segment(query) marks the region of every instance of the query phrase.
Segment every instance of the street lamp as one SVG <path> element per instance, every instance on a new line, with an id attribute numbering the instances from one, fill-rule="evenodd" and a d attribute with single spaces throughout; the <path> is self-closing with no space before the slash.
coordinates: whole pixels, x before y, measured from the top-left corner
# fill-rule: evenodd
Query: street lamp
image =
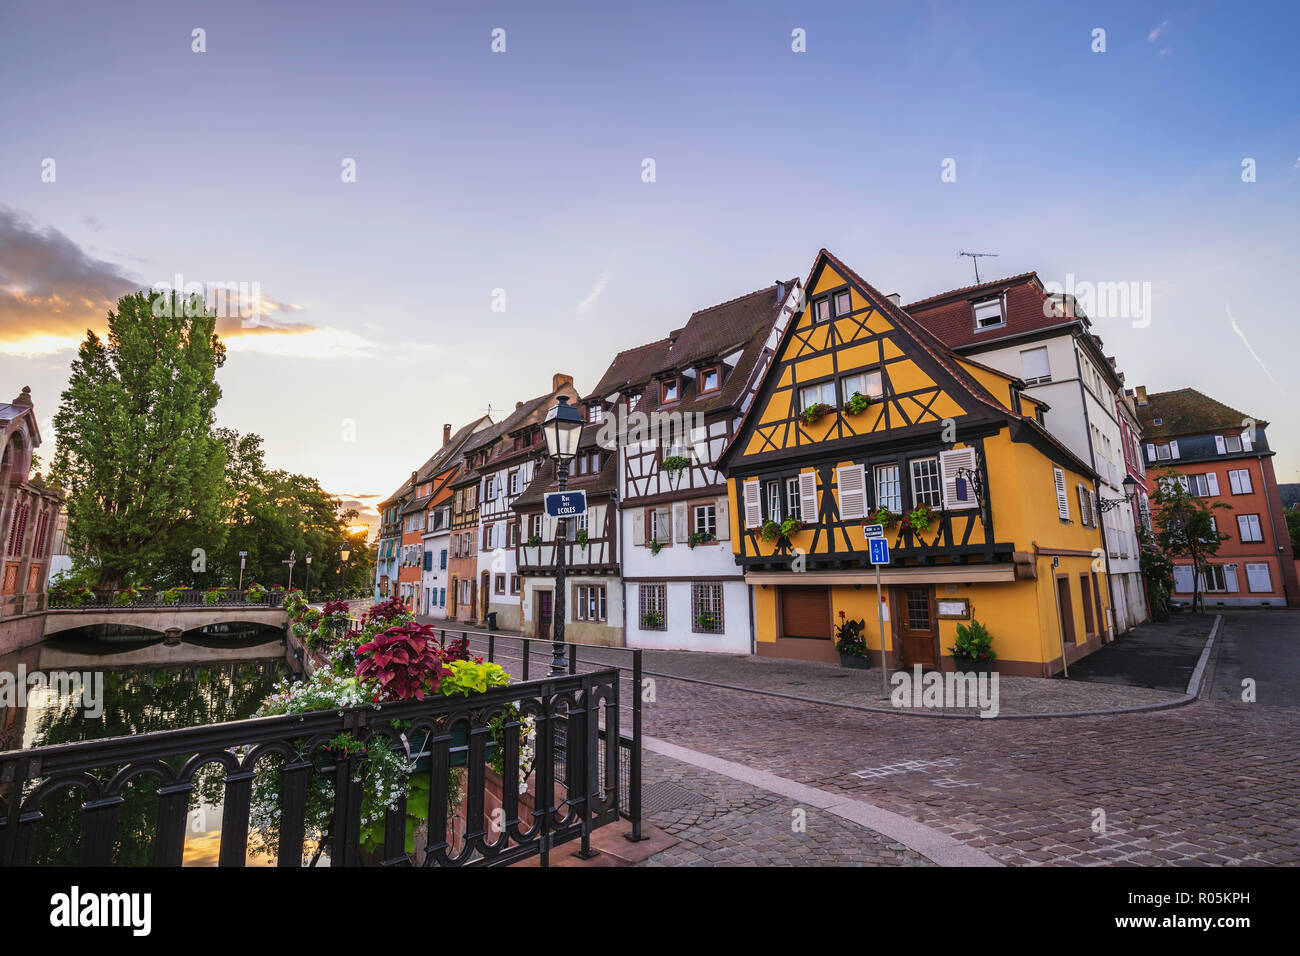
<path id="1" fill-rule="evenodd" d="M 239 551 L 240 564 L 239 581 L 237 589 L 238 590 L 242 591 L 242 577 L 245 567 L 245 562 L 248 552 L 246 551 Z"/>
<path id="2" fill-rule="evenodd" d="M 569 464 L 575 455 L 584 421 L 578 410 L 570 405 L 567 395 L 558 395 L 556 404 L 548 412 L 542 426 L 549 456 L 555 464 L 559 490 L 566 490 Z M 555 538 L 556 564 L 555 596 L 552 610 L 553 656 L 550 676 L 562 675 L 565 671 L 564 625 L 566 613 L 565 588 L 565 563 L 566 519 L 558 518 Z"/>
<path id="3" fill-rule="evenodd" d="M 291 549 L 291 553 L 288 559 L 287 558 L 281 561 L 289 566 L 289 580 L 288 589 L 292 592 L 292 584 L 293 566 L 297 563 L 296 554 L 296 549 Z"/>
<path id="4" fill-rule="evenodd" d="M 310 569 L 312 562 L 312 556 L 310 551 L 307 551 L 305 555 L 306 570 L 305 595 L 305 599 L 309 604 L 311 600 L 310 591 Z"/>
<path id="5" fill-rule="evenodd" d="M 1116 507 L 1121 504 L 1126 503 L 1132 500 L 1136 492 L 1137 484 L 1132 475 L 1126 475 L 1122 484 L 1126 493 L 1122 498 L 1110 499 L 1102 497 L 1098 497 L 1098 506 L 1100 511 L 1104 513 Z"/>
<path id="6" fill-rule="evenodd" d="M 341 587 L 340 600 L 344 600 L 346 596 L 346 568 L 351 552 L 350 546 L 346 544 L 340 549 L 340 557 L 343 565 L 342 570 Z"/>

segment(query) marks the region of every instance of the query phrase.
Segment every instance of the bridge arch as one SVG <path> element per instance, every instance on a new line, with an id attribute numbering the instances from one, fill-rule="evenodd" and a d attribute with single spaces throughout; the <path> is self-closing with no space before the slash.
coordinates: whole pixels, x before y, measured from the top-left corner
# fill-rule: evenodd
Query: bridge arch
<path id="1" fill-rule="evenodd" d="M 170 632 L 182 633 L 217 624 L 230 623 L 253 623 L 284 629 L 288 624 L 288 613 L 281 607 L 247 607 L 224 605 L 213 606 L 141 609 L 97 607 L 81 609 L 51 610 L 45 616 L 44 636 L 48 637 L 80 628 L 109 624 L 135 627 L 164 635 Z"/>

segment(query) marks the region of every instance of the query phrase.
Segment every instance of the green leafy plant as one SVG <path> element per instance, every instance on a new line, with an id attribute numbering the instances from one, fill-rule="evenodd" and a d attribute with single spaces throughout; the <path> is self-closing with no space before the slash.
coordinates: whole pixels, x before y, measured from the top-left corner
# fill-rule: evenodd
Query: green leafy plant
<path id="1" fill-rule="evenodd" d="M 264 602 L 267 598 L 269 593 L 267 589 L 256 582 L 251 582 L 247 589 L 247 601 L 254 603 L 259 603 Z"/>
<path id="2" fill-rule="evenodd" d="M 691 464 L 688 457 L 677 455 L 664 457 L 661 467 L 671 478 L 676 478 Z"/>
<path id="3" fill-rule="evenodd" d="M 845 404 L 845 411 L 850 415 L 858 415 L 867 409 L 870 404 L 870 399 L 855 391 Z"/>
<path id="4" fill-rule="evenodd" d="M 589 543 L 589 532 L 585 529 L 581 529 L 576 533 L 575 540 L 578 545 L 583 548 L 587 547 Z"/>
<path id="5" fill-rule="evenodd" d="M 715 540 L 715 535 L 709 532 L 703 531 L 698 532 L 693 532 L 688 538 L 688 546 L 693 550 L 697 545 Z"/>
<path id="6" fill-rule="evenodd" d="M 935 518 L 935 512 L 929 505 L 923 504 L 917 507 L 905 517 L 913 532 L 918 534 L 926 531 Z"/>
<path id="7" fill-rule="evenodd" d="M 805 529 L 805 525 L 800 519 L 788 518 L 781 522 L 779 528 L 781 537 L 789 538 L 793 534 Z"/>
<path id="8" fill-rule="evenodd" d="M 205 593 L 203 600 L 206 605 L 215 605 L 219 603 L 224 595 L 230 590 L 223 586 L 216 586 L 208 589 Z"/>
<path id="9" fill-rule="evenodd" d="M 126 587 L 117 591 L 114 597 L 114 605 L 120 607 L 128 606 L 137 603 L 143 599 L 143 590 L 132 587 Z"/>
<path id="10" fill-rule="evenodd" d="M 664 545 L 656 539 L 652 539 L 649 545 L 652 556 L 658 556 Z"/>
<path id="11" fill-rule="evenodd" d="M 664 623 L 664 618 L 662 613 L 657 611 L 649 611 L 641 615 L 641 622 L 644 627 L 654 629 L 659 629 L 663 627 Z"/>
<path id="12" fill-rule="evenodd" d="M 184 592 L 190 589 L 185 586 L 173 586 L 162 592 L 162 601 L 166 604 L 177 604 L 181 596 Z"/>
<path id="13" fill-rule="evenodd" d="M 865 620 L 846 620 L 845 612 L 839 611 L 841 622 L 836 629 L 836 648 L 839 653 L 857 657 L 867 657 L 867 651 L 865 636 Z"/>
<path id="14" fill-rule="evenodd" d="M 720 621 L 717 614 L 710 612 L 701 612 L 697 617 L 696 622 L 697 630 L 703 632 L 710 632 L 716 630 L 720 625 Z"/>
<path id="15" fill-rule="evenodd" d="M 985 626 L 973 618 L 969 625 L 962 623 L 957 625 L 954 645 L 949 650 L 958 666 L 994 661 L 996 655 L 991 646 L 992 638 Z"/>
<path id="16" fill-rule="evenodd" d="M 96 594 L 88 587 L 79 587 L 72 589 L 69 593 L 69 602 L 74 606 L 82 606 L 93 604 L 96 600 Z"/>
<path id="17" fill-rule="evenodd" d="M 527 541 L 527 546 L 539 546 L 542 542 L 542 537 L 538 534 L 531 534 Z"/>
<path id="18" fill-rule="evenodd" d="M 763 523 L 758 532 L 759 536 L 765 540 L 774 541 L 778 540 L 781 535 L 781 524 L 773 520 L 769 519 Z"/>
<path id="19" fill-rule="evenodd" d="M 832 406 L 828 404 L 818 402 L 809 406 L 801 413 L 800 417 L 804 424 L 809 425 L 815 424 L 827 414 L 833 410 Z"/>
<path id="20" fill-rule="evenodd" d="M 881 506 L 874 513 L 871 517 L 871 521 L 886 528 L 891 528 L 898 522 L 898 516 L 885 507 Z"/>

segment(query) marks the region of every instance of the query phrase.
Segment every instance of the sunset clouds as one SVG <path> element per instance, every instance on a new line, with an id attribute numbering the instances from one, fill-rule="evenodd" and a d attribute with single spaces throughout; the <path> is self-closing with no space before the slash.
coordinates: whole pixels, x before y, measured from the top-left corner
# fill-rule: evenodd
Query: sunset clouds
<path id="1" fill-rule="evenodd" d="M 173 275 L 149 280 L 132 274 L 114 263 L 93 257 L 56 228 L 43 227 L 15 211 L 0 206 L 0 354 L 31 358 L 75 350 L 88 330 L 101 331 L 119 296 L 164 283 L 170 286 L 183 281 Z M 267 297 L 256 280 L 224 282 L 232 290 L 217 329 L 230 352 L 256 352 L 314 359 L 366 357 L 374 348 L 366 338 L 346 330 L 285 320 L 303 308 Z"/>

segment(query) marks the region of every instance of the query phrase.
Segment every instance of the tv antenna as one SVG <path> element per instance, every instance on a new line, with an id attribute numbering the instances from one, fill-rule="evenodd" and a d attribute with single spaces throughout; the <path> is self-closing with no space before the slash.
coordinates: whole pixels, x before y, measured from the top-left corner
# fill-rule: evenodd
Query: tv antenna
<path id="1" fill-rule="evenodd" d="M 975 253 L 961 250 L 958 257 L 963 256 L 972 258 L 975 271 L 975 284 L 979 284 L 980 280 L 978 268 L 978 258 L 983 257 L 996 257 L 1000 254 L 980 253 Z"/>
<path id="2" fill-rule="evenodd" d="M 481 408 L 480 410 L 484 411 L 490 418 L 495 411 L 496 411 L 490 402 L 486 408 Z"/>

